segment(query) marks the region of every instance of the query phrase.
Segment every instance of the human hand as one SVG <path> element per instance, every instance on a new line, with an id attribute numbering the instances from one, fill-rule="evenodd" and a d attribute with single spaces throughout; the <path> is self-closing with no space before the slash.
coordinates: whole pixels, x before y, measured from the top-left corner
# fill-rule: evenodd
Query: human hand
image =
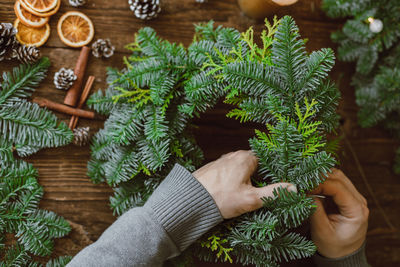
<path id="1" fill-rule="evenodd" d="M 360 194 L 351 182 L 341 170 L 334 169 L 325 182 L 312 192 L 312 194 L 320 194 L 332 197 L 339 210 L 340 214 L 327 214 L 320 199 L 315 199 L 317 205 L 317 209 L 311 218 L 311 233 L 312 239 L 316 245 L 319 253 L 323 256 L 329 258 L 338 258 L 349 255 L 359 249 L 365 241 L 367 232 L 369 212 L 366 199 Z"/>
<path id="2" fill-rule="evenodd" d="M 250 177 L 256 169 L 258 161 L 251 151 L 242 151 L 232 152 L 224 155 L 217 160 L 209 163 L 193 173 L 193 176 L 201 183 L 214 199 L 224 219 L 232 218 L 257 209 L 262 207 L 263 203 L 261 199 L 263 197 L 273 196 L 273 191 L 275 188 L 282 187 L 286 188 L 290 191 L 296 191 L 296 187 L 289 183 L 282 183 L 272 184 L 261 188 L 257 188 L 252 185 Z"/>

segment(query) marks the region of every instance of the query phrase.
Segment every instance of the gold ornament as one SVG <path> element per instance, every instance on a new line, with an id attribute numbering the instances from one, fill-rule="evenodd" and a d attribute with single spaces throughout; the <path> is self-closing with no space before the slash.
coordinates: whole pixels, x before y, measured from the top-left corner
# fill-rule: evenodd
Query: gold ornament
<path id="1" fill-rule="evenodd" d="M 299 0 L 238 0 L 238 2 L 239 6 L 246 16 L 247 16 L 254 19 L 263 19 L 266 17 L 276 14 L 277 10 L 283 6 L 288 6 L 293 4 L 297 2 Z"/>

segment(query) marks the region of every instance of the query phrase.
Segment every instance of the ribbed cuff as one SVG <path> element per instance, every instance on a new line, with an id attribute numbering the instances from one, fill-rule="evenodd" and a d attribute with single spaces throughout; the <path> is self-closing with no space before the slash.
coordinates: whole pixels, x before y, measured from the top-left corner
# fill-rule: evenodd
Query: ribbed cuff
<path id="1" fill-rule="evenodd" d="M 364 243 L 358 250 L 351 254 L 347 256 L 340 258 L 332 259 L 324 257 L 318 254 L 314 255 L 314 262 L 315 262 L 317 266 L 330 267 L 369 267 L 365 253 L 365 241 Z"/>
<path id="2" fill-rule="evenodd" d="M 183 167 L 176 163 L 173 169 L 165 179 L 154 192 L 145 205 L 146 208 L 151 208 L 156 218 L 161 224 L 180 250 L 183 251 L 203 234 L 223 220 L 220 212 L 214 200 L 208 192 L 198 181 L 192 174 Z"/>

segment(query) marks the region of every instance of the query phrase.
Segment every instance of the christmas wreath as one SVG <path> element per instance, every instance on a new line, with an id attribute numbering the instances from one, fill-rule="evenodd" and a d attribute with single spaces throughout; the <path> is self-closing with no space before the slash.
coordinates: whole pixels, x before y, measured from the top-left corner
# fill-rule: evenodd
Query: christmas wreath
<path id="1" fill-rule="evenodd" d="M 256 44 L 252 27 L 242 34 L 232 28 L 214 27 L 212 22 L 196 25 L 194 40 L 187 49 L 179 44 L 171 43 L 158 37 L 152 28 L 142 28 L 136 35 L 135 42 L 127 46 L 132 55 L 124 59 L 126 66 L 123 70 L 108 68 L 108 87 L 105 92 L 99 91 L 92 95 L 88 102 L 96 111 L 109 116 L 103 128 L 95 135 L 91 148 L 91 159 L 88 165 L 88 174 L 95 183 L 106 182 L 116 191 L 109 201 L 115 214 L 120 215 L 131 208 L 143 205 L 156 187 L 177 162 L 192 171 L 202 163 L 203 155 L 194 138 L 192 118 L 211 108 L 221 99 L 235 107 L 226 116 L 245 122 L 250 121 L 266 125 L 266 132 L 256 130 L 255 136 L 249 140 L 251 148 L 259 159 L 259 174 L 253 179 L 256 185 L 263 186 L 269 183 L 285 181 L 296 184 L 299 192 L 294 193 L 281 189 L 275 191 L 275 198 L 264 198 L 264 208 L 223 223 L 213 229 L 187 250 L 179 262 L 189 264 L 194 254 L 204 260 L 235 262 L 260 266 L 278 266 L 280 262 L 307 257 L 315 253 L 315 245 L 304 237 L 292 231 L 308 218 L 315 208 L 314 201 L 305 193 L 320 184 L 336 162 L 332 155 L 336 142 L 327 142 L 326 133 L 330 132 L 339 124 L 336 109 L 339 96 L 338 90 L 328 78 L 328 73 L 334 65 L 334 55 L 332 49 L 322 49 L 308 54 L 305 50 L 305 42 L 300 38 L 296 24 L 291 17 L 285 16 L 279 21 L 275 19 L 272 25 L 266 20 L 266 28 L 261 34 L 261 46 Z"/>

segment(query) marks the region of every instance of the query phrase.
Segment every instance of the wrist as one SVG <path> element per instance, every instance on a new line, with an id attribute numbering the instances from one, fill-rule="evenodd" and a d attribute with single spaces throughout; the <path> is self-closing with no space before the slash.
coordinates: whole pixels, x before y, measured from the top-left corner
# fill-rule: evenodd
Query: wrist
<path id="1" fill-rule="evenodd" d="M 319 253 L 315 254 L 313 258 L 314 261 L 318 267 L 367 267 L 369 266 L 365 253 L 365 242 L 361 245 L 362 246 L 355 251 L 352 252 L 352 253 L 342 257 L 336 258 L 328 258 L 323 256 Z"/>
<path id="2" fill-rule="evenodd" d="M 176 164 L 171 172 L 164 180 L 145 204 L 145 208 L 150 208 L 159 222 L 164 228 L 181 252 L 186 248 L 203 234 L 223 220 L 218 208 L 213 199 L 204 187 L 194 178 L 190 172 L 180 165 Z"/>
<path id="3" fill-rule="evenodd" d="M 319 248 L 318 249 L 318 253 L 322 256 L 326 258 L 333 259 L 337 259 L 347 257 L 353 254 L 359 250 L 365 243 L 365 237 L 355 241 L 350 244 L 344 245 L 342 242 L 339 247 L 331 244 L 328 244 Z"/>

